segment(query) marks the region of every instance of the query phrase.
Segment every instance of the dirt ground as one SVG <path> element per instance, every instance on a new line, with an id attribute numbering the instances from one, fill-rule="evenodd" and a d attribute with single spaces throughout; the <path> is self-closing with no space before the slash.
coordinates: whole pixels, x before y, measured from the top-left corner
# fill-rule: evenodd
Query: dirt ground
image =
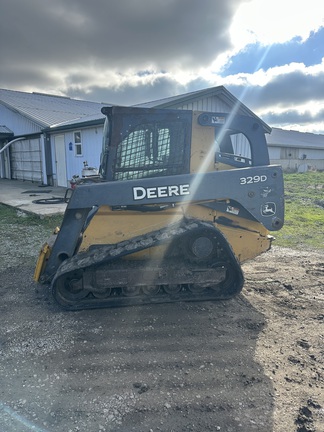
<path id="1" fill-rule="evenodd" d="M 324 431 L 324 260 L 321 253 L 305 251 L 301 252 L 277 247 L 244 266 L 246 281 L 242 294 L 230 301 L 141 306 L 119 309 L 64 312 L 54 302 L 48 290 L 38 286 L 32 281 L 33 267 L 29 258 L 21 259 L 21 249 L 30 246 L 17 243 L 17 253 L 12 248 L 9 257 L 6 241 L 1 241 L 0 253 L 3 257 L 0 282 L 0 430 L 7 432 L 39 431 L 44 432 L 156 431 L 287 432 Z"/>

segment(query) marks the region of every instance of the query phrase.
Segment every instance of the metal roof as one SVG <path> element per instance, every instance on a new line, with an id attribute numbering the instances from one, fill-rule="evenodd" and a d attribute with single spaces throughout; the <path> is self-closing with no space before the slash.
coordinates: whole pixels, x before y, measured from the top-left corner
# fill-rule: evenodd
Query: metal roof
<path id="1" fill-rule="evenodd" d="M 83 126 L 101 123 L 105 117 L 101 112 L 101 108 L 111 104 L 91 102 L 82 100 L 72 99 L 68 97 L 39 93 L 30 93 L 10 90 L 0 89 L 0 103 L 32 121 L 42 129 L 64 129 L 74 126 Z M 239 106 L 243 113 L 250 116 L 258 118 L 262 122 L 266 132 L 270 132 L 271 128 L 259 118 L 233 95 L 223 86 L 218 86 L 162 99 L 144 103 L 133 105 L 135 107 L 158 108 L 176 108 L 184 104 L 196 101 L 206 97 L 216 96 L 230 106 Z"/>
<path id="2" fill-rule="evenodd" d="M 170 97 L 134 105 L 135 107 L 158 108 L 164 108 L 168 107 L 170 108 L 176 105 L 195 100 L 200 99 L 205 96 L 210 96 L 215 95 L 220 96 L 220 93 L 229 92 L 222 86 L 215 87 L 196 91 L 178 95 Z"/>
<path id="3" fill-rule="evenodd" d="M 97 116 L 97 120 L 104 117 L 100 109 L 107 104 L 86 101 L 74 99 L 67 97 L 38 93 L 30 93 L 10 90 L 0 89 L 0 103 L 32 121 L 42 128 L 49 127 L 56 124 L 69 121 L 77 121 L 87 116 Z"/>
<path id="4" fill-rule="evenodd" d="M 193 102 L 202 99 L 202 98 L 216 96 L 227 104 L 232 107 L 239 107 L 242 112 L 246 115 L 254 117 L 258 119 L 263 125 L 264 129 L 267 133 L 271 133 L 271 127 L 263 121 L 252 111 L 240 101 L 231 93 L 223 86 L 218 86 L 209 88 L 179 95 L 162 99 L 139 104 L 133 106 L 152 108 L 175 108 L 181 105 Z"/>
<path id="5" fill-rule="evenodd" d="M 267 144 L 271 146 L 289 147 L 293 147 L 315 149 L 324 149 L 324 135 L 310 133 L 306 133 L 302 132 L 277 128 L 272 128 L 271 134 L 266 136 Z"/>
<path id="6" fill-rule="evenodd" d="M 105 115 L 100 112 L 100 114 L 97 114 L 87 115 L 80 118 L 77 118 L 52 125 L 48 129 L 48 130 L 67 129 L 70 127 L 74 128 L 80 126 L 89 126 L 95 124 L 99 124 L 103 123 L 106 117 Z M 103 105 L 108 107 L 108 104 Z"/>

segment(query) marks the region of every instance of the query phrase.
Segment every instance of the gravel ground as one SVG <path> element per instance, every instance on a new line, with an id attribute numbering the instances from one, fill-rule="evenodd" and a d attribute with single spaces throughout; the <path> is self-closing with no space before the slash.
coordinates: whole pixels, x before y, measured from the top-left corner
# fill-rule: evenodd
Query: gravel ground
<path id="1" fill-rule="evenodd" d="M 242 294 L 230 301 L 141 306 L 119 309 L 64 312 L 56 304 L 47 288 L 37 286 L 32 280 L 35 261 L 39 248 L 44 240 L 44 229 L 19 225 L 13 222 L 5 232 L 1 232 L 0 327 L 0 429 L 6 432 L 40 431 L 44 432 L 79 431 L 136 431 L 151 432 L 162 431 L 291 432 L 324 432 L 324 315 L 323 311 L 324 289 L 324 262 L 321 252 L 297 251 L 275 247 L 271 251 L 244 265 L 246 283 Z"/>

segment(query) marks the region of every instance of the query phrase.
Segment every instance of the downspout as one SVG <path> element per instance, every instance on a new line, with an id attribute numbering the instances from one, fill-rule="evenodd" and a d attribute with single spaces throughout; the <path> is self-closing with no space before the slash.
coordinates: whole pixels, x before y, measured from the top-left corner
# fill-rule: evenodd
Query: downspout
<path id="1" fill-rule="evenodd" d="M 41 134 L 40 138 L 41 154 L 41 169 L 42 183 L 43 185 L 47 185 L 47 173 L 46 166 L 45 147 L 45 136 L 47 135 Z"/>
<path id="2" fill-rule="evenodd" d="M 17 138 L 8 142 L 4 147 L 0 149 L 0 154 L 7 148 L 12 144 L 15 142 L 20 141 L 26 139 L 25 137 L 19 137 L 21 138 Z"/>

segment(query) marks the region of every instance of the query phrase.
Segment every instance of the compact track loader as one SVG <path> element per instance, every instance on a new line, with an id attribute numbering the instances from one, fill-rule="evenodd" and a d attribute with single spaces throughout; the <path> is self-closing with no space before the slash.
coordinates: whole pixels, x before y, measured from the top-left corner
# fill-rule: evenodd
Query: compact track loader
<path id="1" fill-rule="evenodd" d="M 226 299 L 238 294 L 242 289 L 244 281 L 241 263 L 269 250 L 273 238 L 268 232 L 278 230 L 283 226 L 284 216 L 283 179 L 281 167 L 270 165 L 263 124 L 255 118 L 224 113 L 198 112 L 178 110 L 113 107 L 106 107 L 101 110 L 106 116 L 98 179 L 81 182 L 71 193 L 61 226 L 43 246 L 36 266 L 34 279 L 43 284 L 51 284 L 54 297 L 61 306 L 69 310 L 121 306 L 150 303 Z"/>

